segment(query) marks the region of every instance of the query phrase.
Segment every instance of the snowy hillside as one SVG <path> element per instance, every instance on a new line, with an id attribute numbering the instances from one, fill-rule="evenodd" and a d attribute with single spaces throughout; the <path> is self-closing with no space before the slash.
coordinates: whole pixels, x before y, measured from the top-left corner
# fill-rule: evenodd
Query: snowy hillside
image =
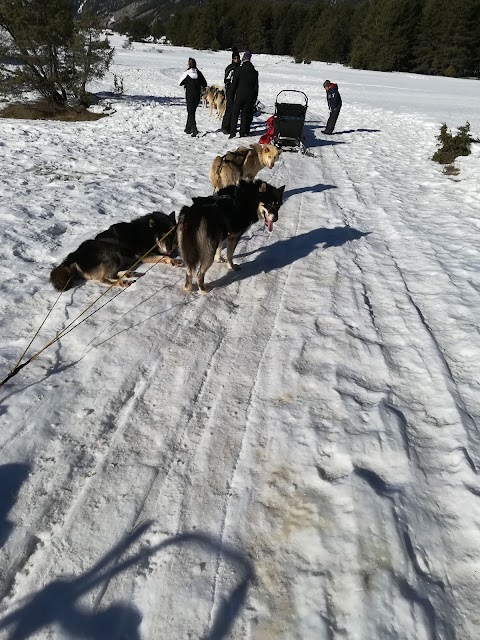
<path id="1" fill-rule="evenodd" d="M 457 163 L 461 174 L 449 179 L 431 159 L 441 121 L 454 128 L 470 120 L 473 135 L 480 136 L 480 83 L 476 81 L 359 71 L 320 63 L 296 66 L 289 59 L 257 55 L 252 60 L 260 75 L 260 99 L 272 110 L 278 90 L 288 88 L 304 90 L 310 99 L 305 134 L 311 156 L 285 152 L 276 166 L 259 174 L 277 187 L 286 184 L 285 201 L 272 235 L 258 225 L 247 232 L 237 248 L 238 273 L 214 264 L 205 279 L 215 287 L 207 297 L 183 293 L 184 269 L 158 265 L 121 295 L 110 292 L 85 315 L 98 311 L 44 352 L 0 389 L 0 639 L 203 640 L 479 640 L 480 544 L 480 145 Z M 109 98 L 116 113 L 91 124 L 0 120 L 0 378 L 7 376 L 58 296 L 49 283 L 49 271 L 81 243 L 112 224 L 156 210 L 177 212 L 195 196 L 212 193 L 207 174 L 213 157 L 235 147 L 204 108 L 196 112 L 201 138 L 185 136 L 186 107 L 178 81 L 191 50 L 143 44 L 125 51 L 119 37 L 113 72 L 124 79 L 125 96 Z M 89 282 L 63 293 L 27 354 L 32 355 L 72 321 L 105 289 Z M 333 137 L 321 135 L 327 112 L 322 81 L 338 81 L 344 105 Z M 193 52 L 208 82 L 221 82 L 230 53 Z M 111 73 L 94 91 L 111 92 L 114 78 Z M 255 118 L 255 142 L 264 130 L 265 117 Z"/>

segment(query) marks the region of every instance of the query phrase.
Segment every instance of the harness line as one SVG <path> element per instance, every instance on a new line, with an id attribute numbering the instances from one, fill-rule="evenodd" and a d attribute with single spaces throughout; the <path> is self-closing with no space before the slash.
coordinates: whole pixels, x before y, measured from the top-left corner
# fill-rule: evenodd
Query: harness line
<path id="1" fill-rule="evenodd" d="M 113 283 L 66 326 L 66 327 L 57 333 L 55 337 L 46 344 L 43 348 L 38 351 L 22 364 L 19 364 L 21 360 L 44 324 L 68 284 L 68 282 L 60 293 L 50 310 L 25 350 L 15 365 L 10 371 L 7 377 L 0 382 L 0 388 L 22 369 L 35 359 L 44 351 L 67 333 L 70 327 L 75 328 L 79 323 L 73 327 L 71 326 L 83 315 L 100 299 L 122 280 L 123 275 Z M 132 270 L 166 238 L 176 227 L 174 226 L 166 233 L 145 253 L 127 270 Z M 106 302 L 101 309 L 118 296 L 113 296 L 115 297 Z M 123 292 L 122 289 L 117 295 Z"/>
<path id="2" fill-rule="evenodd" d="M 29 343 L 18 359 L 11 371 L 15 370 L 18 366 L 21 361 L 43 326 L 60 298 L 62 294 L 66 289 L 71 279 L 69 278 L 61 291 L 44 319 L 33 336 Z"/>

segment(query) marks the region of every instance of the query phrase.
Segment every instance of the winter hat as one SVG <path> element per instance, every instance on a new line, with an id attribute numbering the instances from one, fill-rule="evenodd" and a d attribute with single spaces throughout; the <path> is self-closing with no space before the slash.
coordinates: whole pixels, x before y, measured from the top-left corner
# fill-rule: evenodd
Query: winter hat
<path id="1" fill-rule="evenodd" d="M 242 58 L 242 62 L 246 61 L 250 61 L 252 56 L 251 52 L 247 50 L 248 51 L 245 51 Z"/>

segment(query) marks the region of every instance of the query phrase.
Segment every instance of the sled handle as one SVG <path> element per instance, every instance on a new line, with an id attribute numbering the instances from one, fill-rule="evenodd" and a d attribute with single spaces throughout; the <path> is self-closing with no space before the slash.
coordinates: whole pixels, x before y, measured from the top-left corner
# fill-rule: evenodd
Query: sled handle
<path id="1" fill-rule="evenodd" d="M 283 93 L 294 93 L 301 94 L 304 98 L 304 106 L 308 108 L 308 98 L 306 94 L 302 91 L 298 90 L 285 89 L 287 90 L 282 90 L 277 94 L 276 99 L 276 104 L 278 101 L 278 97 Z"/>

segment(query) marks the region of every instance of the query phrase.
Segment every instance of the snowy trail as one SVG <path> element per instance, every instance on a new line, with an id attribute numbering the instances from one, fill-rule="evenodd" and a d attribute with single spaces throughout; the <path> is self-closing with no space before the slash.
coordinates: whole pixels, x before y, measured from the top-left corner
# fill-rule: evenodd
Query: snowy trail
<path id="1" fill-rule="evenodd" d="M 480 621 L 477 610 L 480 441 L 478 354 L 480 196 L 476 180 L 479 151 L 463 161 L 459 181 L 447 180 L 430 160 L 438 127 L 439 96 L 450 95 L 451 79 L 429 79 L 436 102 L 421 104 L 425 90 L 415 95 L 415 112 L 402 104 L 394 115 L 394 96 L 414 87 L 417 78 L 354 71 L 314 62 L 309 69 L 267 56 L 258 57 L 264 103 L 272 104 L 281 87 L 303 88 L 311 96 L 305 139 L 314 157 L 285 152 L 274 170 L 260 175 L 277 186 L 286 185 L 286 200 L 272 235 L 257 225 L 243 237 L 236 252 L 241 271 L 230 273 L 215 263 L 206 278 L 216 286 L 206 298 L 181 293 L 184 271 L 159 265 L 45 353 L 1 392 L 0 465 L 24 464 L 29 472 L 11 502 L 0 502 L 0 638 L 97 638 L 352 640 L 476 640 Z M 128 95 L 113 101 L 118 113 L 93 125 L 66 126 L 58 123 L 1 122 L 5 143 L 0 149 L 11 170 L 0 179 L 2 232 L 1 363 L 4 368 L 15 359 L 53 301 L 46 284 L 51 267 L 82 241 L 113 222 L 155 210 L 178 211 L 193 195 L 210 193 L 207 172 L 213 157 L 231 147 L 205 109 L 198 112 L 199 128 L 208 134 L 193 142 L 182 134 L 186 112 L 176 81 L 189 51 L 168 47 L 161 55 L 145 46 L 117 53 L 117 72 L 124 75 Z M 337 135 L 327 138 L 319 133 L 325 121 L 324 96 L 318 93 L 318 78 L 337 73 L 348 94 Z M 98 291 L 93 284 L 64 293 L 38 343 L 68 324 Z M 202 69 L 216 81 L 226 62 L 222 53 L 203 53 Z M 375 105 L 366 101 L 363 86 L 376 87 Z M 4 622 L 19 611 L 17 634 Z M 445 99 L 445 112 L 457 106 Z"/>

